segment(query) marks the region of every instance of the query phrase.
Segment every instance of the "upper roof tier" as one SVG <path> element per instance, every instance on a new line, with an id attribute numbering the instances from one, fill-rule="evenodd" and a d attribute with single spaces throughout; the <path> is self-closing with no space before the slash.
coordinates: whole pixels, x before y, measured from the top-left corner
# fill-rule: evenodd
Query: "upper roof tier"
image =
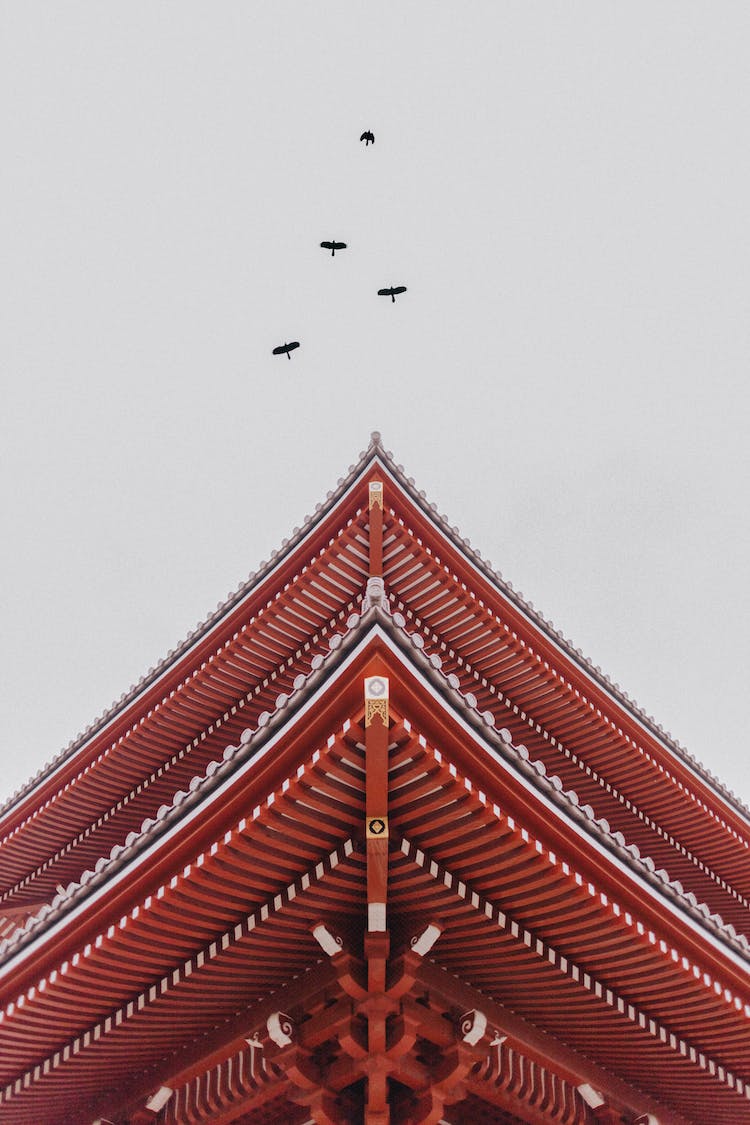
<path id="1" fill-rule="evenodd" d="M 500 715 L 516 741 L 611 827 L 740 933 L 750 933 L 750 820 L 747 809 L 497 574 L 425 497 L 374 435 L 367 450 L 301 528 L 203 623 L 0 809 L 0 915 L 24 917 L 124 840 L 221 754 L 309 672 L 343 621 L 361 606 L 372 570 L 368 484 L 383 481 L 382 577 L 390 611 L 400 614 L 464 695 Z"/>

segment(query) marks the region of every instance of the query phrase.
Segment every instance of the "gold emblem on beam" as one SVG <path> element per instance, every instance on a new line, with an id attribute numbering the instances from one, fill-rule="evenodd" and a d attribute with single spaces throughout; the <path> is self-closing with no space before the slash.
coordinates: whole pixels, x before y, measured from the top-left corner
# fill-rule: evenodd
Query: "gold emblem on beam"
<path id="1" fill-rule="evenodd" d="M 389 682 L 387 677 L 374 676 L 365 678 L 364 682 L 365 710 L 365 727 L 369 727 L 375 715 L 379 716 L 384 726 L 388 726 L 389 718 L 389 708 L 388 704 L 389 694 Z"/>
<path id="2" fill-rule="evenodd" d="M 383 510 L 383 499 L 384 495 L 383 488 L 383 482 L 379 481 L 371 481 L 369 484 L 369 496 L 368 511 L 375 507 L 379 507 Z"/>
<path id="3" fill-rule="evenodd" d="M 388 829 L 388 819 L 386 815 L 381 817 L 368 817 L 366 821 L 366 838 L 387 838 L 389 834 Z"/>

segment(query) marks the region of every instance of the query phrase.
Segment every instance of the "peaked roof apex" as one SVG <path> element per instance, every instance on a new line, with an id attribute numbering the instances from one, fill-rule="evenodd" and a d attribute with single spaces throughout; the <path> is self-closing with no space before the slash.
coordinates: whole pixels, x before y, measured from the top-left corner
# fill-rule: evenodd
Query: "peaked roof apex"
<path id="1" fill-rule="evenodd" d="M 449 540 L 453 547 L 567 657 L 690 769 L 696 773 L 724 800 L 746 818 L 750 818 L 749 807 L 651 716 L 579 648 L 529 601 L 460 532 L 416 484 L 390 450 L 385 449 L 380 431 L 372 430 L 368 444 L 326 496 L 279 547 L 233 591 L 177 645 L 73 739 L 25 784 L 0 805 L 0 817 L 31 793 L 35 787 L 66 761 L 152 685 L 170 667 L 202 640 L 218 622 L 274 571 L 281 561 L 289 555 L 336 506 L 374 463 L 379 463 L 429 521 Z"/>

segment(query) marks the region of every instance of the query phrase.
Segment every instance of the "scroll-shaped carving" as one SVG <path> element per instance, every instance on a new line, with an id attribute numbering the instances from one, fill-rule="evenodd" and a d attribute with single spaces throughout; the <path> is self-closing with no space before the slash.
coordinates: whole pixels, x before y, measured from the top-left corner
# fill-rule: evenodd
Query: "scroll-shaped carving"
<path id="1" fill-rule="evenodd" d="M 323 922 L 319 922 L 311 928 L 313 935 L 322 949 L 328 956 L 332 957 L 342 952 L 343 946 L 343 942 L 342 938 L 334 934 Z"/>
<path id="2" fill-rule="evenodd" d="M 460 1030 L 461 1036 L 464 1042 L 472 1046 L 478 1044 L 485 1034 L 487 1027 L 487 1017 L 482 1011 L 474 1009 L 467 1012 L 461 1017 L 460 1024 Z"/>
<path id="3" fill-rule="evenodd" d="M 412 937 L 410 943 L 412 951 L 423 958 L 430 951 L 440 935 L 442 931 L 442 926 L 435 922 L 430 922 L 421 933 Z"/>
<path id="4" fill-rule="evenodd" d="M 288 1046 L 293 1043 L 294 1035 L 294 1025 L 290 1017 L 281 1012 L 276 1012 L 268 1017 L 267 1024 L 267 1030 L 270 1038 L 274 1044 L 281 1048 Z"/>

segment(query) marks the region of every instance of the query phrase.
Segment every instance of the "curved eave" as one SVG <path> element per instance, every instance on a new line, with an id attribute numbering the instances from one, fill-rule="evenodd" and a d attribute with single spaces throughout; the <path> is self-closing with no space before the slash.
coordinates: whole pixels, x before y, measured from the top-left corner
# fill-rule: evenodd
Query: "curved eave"
<path id="1" fill-rule="evenodd" d="M 411 501 L 416 522 L 422 520 L 424 533 L 436 532 L 448 542 L 465 567 L 502 598 L 522 629 L 530 627 L 542 634 L 550 649 L 549 654 L 599 705 L 611 710 L 614 703 L 625 725 L 635 723 L 637 735 L 646 736 L 668 755 L 694 785 L 696 781 L 707 797 L 718 798 L 731 814 L 739 814 L 743 832 L 750 826 L 750 810 L 632 700 L 527 601 L 460 534 L 416 486 L 381 443 L 379 434 L 373 434 L 369 446 L 328 496 L 279 549 L 184 640 L 24 786 L 0 807 L 0 827 L 9 812 L 26 815 L 30 802 L 38 807 L 46 797 L 39 787 L 64 782 L 65 767 L 83 751 L 93 740 L 117 738 L 121 726 L 126 730 L 133 708 L 144 712 L 178 681 L 188 666 L 197 664 L 214 646 L 217 627 L 226 632 L 254 596 L 261 600 L 267 584 L 283 582 L 298 564 L 298 549 L 305 553 L 316 536 L 324 539 L 329 522 L 336 522 L 337 511 L 352 489 L 367 476 L 367 470 L 379 464 Z"/>
<path id="2" fill-rule="evenodd" d="M 328 496 L 291 536 L 243 583 L 160 662 L 150 670 L 24 786 L 0 806 L 0 834 L 41 807 L 107 745 L 127 731 L 139 717 L 155 706 L 217 647 L 217 636 L 231 634 L 256 601 L 261 606 L 271 591 L 283 586 L 297 572 L 306 556 L 318 550 L 342 516 L 351 492 L 362 482 L 375 458 L 375 446 L 370 445 Z"/>
<path id="3" fill-rule="evenodd" d="M 106 1039 L 108 1022 L 91 1007 L 94 981 L 110 982 L 128 964 L 141 973 L 144 1020 L 153 1006 L 157 1026 L 174 1028 L 174 1016 L 157 1015 L 190 973 L 198 976 L 209 959 L 215 964 L 220 995 L 206 1001 L 236 1005 L 231 948 L 256 933 L 274 964 L 257 956 L 242 959 L 248 973 L 274 972 L 283 981 L 317 955 L 309 931 L 310 903 L 301 901 L 312 886 L 315 909 L 340 910 L 358 886 L 361 911 L 365 870 L 358 835 L 364 810 L 364 791 L 342 799 L 338 791 L 356 746 L 362 754 L 362 674 L 374 667 L 390 675 L 392 708 L 412 717 L 436 741 L 434 750 L 402 722 L 393 736 L 411 770 L 414 792 L 405 791 L 390 818 L 409 830 L 393 859 L 393 902 L 400 911 L 419 911 L 421 899 L 453 919 L 438 947 L 438 961 L 458 973 L 471 958 L 466 934 L 483 953 L 479 970 L 492 994 L 512 961 L 521 986 L 528 973 L 542 974 L 528 999 L 540 1016 L 566 1028 L 565 995 L 583 1011 L 594 1006 L 613 1037 L 628 1028 L 631 1073 L 640 1043 L 655 1048 L 674 1085 L 681 1067 L 689 1066 L 684 1041 L 670 1048 L 669 1023 L 649 1028 L 649 991 L 669 1000 L 666 984 L 676 970 L 667 943 L 696 954 L 700 965 L 747 986 L 747 960 L 637 867 L 604 828 L 577 808 L 459 693 L 421 651 L 419 635 L 411 635 L 381 611 L 373 610 L 354 622 L 304 684 L 202 780 L 59 905 L 58 917 L 43 918 L 27 945 L 6 961 L 4 973 L 17 999 L 7 1007 L 7 1022 L 17 1024 L 21 1054 L 25 1037 L 42 1034 L 29 1008 L 55 1013 L 61 1034 L 75 1036 L 72 1053 L 85 1054 L 96 1033 L 80 1034 L 81 1011 Z M 467 819 L 473 824 L 481 811 L 495 823 L 507 861 L 520 862 L 551 907 L 565 894 L 567 917 L 575 923 L 582 901 L 587 902 L 587 932 L 581 944 L 626 941 L 643 960 L 641 1011 L 629 1016 L 622 998 L 609 999 L 609 982 L 590 979 L 550 942 L 500 919 L 498 904 L 472 894 L 471 875 L 477 830 L 455 853 L 453 871 L 429 860 L 430 823 L 425 827 L 421 802 L 436 800 L 437 834 L 452 831 L 457 800 L 471 800 L 478 806 Z M 224 900 L 219 874 L 231 869 L 243 896 L 263 882 L 263 837 L 252 838 L 252 825 L 278 815 L 283 833 L 297 814 L 313 815 L 304 836 L 312 850 L 305 874 L 284 849 L 275 858 L 283 876 L 280 890 L 268 889 L 267 908 L 254 906 L 253 926 L 217 917 L 211 906 Z M 705 1018 L 705 1035 L 715 1039 L 720 1021 L 722 1041 L 747 1015 L 713 994 L 713 986 L 685 970 L 681 984 L 714 1019 Z M 180 910 L 188 930 L 205 916 L 203 955 L 174 948 L 184 932 L 173 927 Z M 613 910 L 613 886 L 621 903 L 636 903 L 641 917 L 653 915 L 659 936 L 640 935 L 622 909 Z M 142 1011 L 131 988 L 125 999 L 98 996 L 95 1003 L 107 1013 L 125 1002 L 123 1020 Z M 438 772 L 435 786 L 413 754 L 425 746 Z M 502 910 L 516 911 L 524 898 L 525 884 L 503 896 Z M 159 945 L 167 958 L 157 987 L 150 962 Z M 520 812 L 493 811 L 492 801 L 513 794 Z M 338 820 L 336 844 L 320 838 L 329 818 Z M 136 1045 L 141 1054 L 149 1049 L 148 1024 L 141 1022 Z M 573 865 L 597 884 L 592 891 L 575 882 Z M 568 844 L 565 864 L 552 856 L 560 838 Z M 497 875 L 509 880 L 509 862 L 498 860 Z M 569 1028 L 583 1050 L 584 1025 Z M 226 924 L 227 958 L 222 965 L 224 942 L 215 935 Z M 340 738 L 351 739 L 351 750 L 336 750 Z M 338 773 L 327 764 L 335 748 Z M 732 1053 L 747 1051 L 739 1036 Z M 260 898 L 242 899 L 244 912 Z M 263 938 L 264 908 L 271 923 Z M 457 773 L 452 758 L 467 772 Z"/>
<path id="4" fill-rule="evenodd" d="M 178 866 L 238 800 L 248 772 L 253 770 L 253 787 L 265 782 L 283 767 L 269 758 L 269 751 L 303 721 L 309 721 L 311 730 L 323 730 L 330 719 L 330 710 L 351 707 L 358 691 L 349 677 L 345 691 L 330 694 L 352 668 L 366 661 L 374 649 L 399 659 L 393 670 L 404 669 L 402 686 L 409 696 L 409 708 L 421 717 L 427 729 L 434 723 L 435 708 L 441 708 L 448 719 L 466 733 L 478 750 L 471 762 L 476 784 L 496 785 L 501 770 L 507 781 L 505 793 L 521 792 L 525 818 L 540 831 L 552 832 L 582 866 L 606 881 L 608 889 L 629 887 L 629 908 L 649 911 L 653 924 L 672 931 L 671 941 L 683 941 L 686 934 L 697 951 L 728 961 L 745 986 L 750 960 L 747 942 L 716 923 L 703 906 L 693 906 L 674 886 L 651 869 L 648 859 L 638 859 L 587 808 L 580 809 L 555 778 L 548 779 L 537 765 L 523 759 L 505 731 L 494 730 L 494 717 L 479 713 L 423 654 L 421 637 L 410 634 L 379 609 L 372 608 L 332 642 L 330 654 L 274 713 L 267 715 L 246 743 L 228 749 L 223 764 L 216 763 L 166 808 L 124 847 L 113 848 L 111 857 L 47 907 L 10 943 L 0 943 L 0 980 L 10 972 L 16 978 L 29 958 L 38 972 L 38 956 L 73 940 L 71 933 L 82 936 L 90 929 L 100 903 L 112 910 L 119 897 L 125 902 L 155 879 L 157 871 Z"/>
<path id="5" fill-rule="evenodd" d="M 546 656 L 550 658 L 600 706 L 611 712 L 615 706 L 622 725 L 632 726 L 636 735 L 665 751 L 691 781 L 705 791 L 708 798 L 718 799 L 731 815 L 739 816 L 743 833 L 750 827 L 750 809 L 699 762 L 617 685 L 611 680 L 511 586 L 449 522 L 448 517 L 439 513 L 436 505 L 429 502 L 424 492 L 417 489 L 413 481 L 378 442 L 376 449 L 382 464 L 391 478 L 410 499 L 417 529 L 427 536 L 436 532 L 449 543 L 466 576 L 473 575 L 486 590 L 501 596 L 506 607 L 524 633 L 528 635 L 529 627 L 542 636 L 549 647 Z"/>
<path id="6" fill-rule="evenodd" d="M 746 810 L 719 786 L 648 718 L 541 617 L 471 548 L 425 498 L 376 439 L 328 498 L 287 543 L 183 643 L 97 722 L 5 808 L 2 826 L 7 832 L 44 807 L 76 779 L 105 747 L 111 746 L 138 722 L 140 716 L 149 715 L 204 662 L 246 617 L 293 578 L 356 507 L 354 493 L 369 476 L 381 475 L 393 485 L 395 502 L 414 525 L 415 532 L 432 545 L 488 604 L 494 603 L 505 619 L 573 686 L 636 741 L 649 747 L 691 792 L 729 818 L 738 832 L 747 836 Z"/>

